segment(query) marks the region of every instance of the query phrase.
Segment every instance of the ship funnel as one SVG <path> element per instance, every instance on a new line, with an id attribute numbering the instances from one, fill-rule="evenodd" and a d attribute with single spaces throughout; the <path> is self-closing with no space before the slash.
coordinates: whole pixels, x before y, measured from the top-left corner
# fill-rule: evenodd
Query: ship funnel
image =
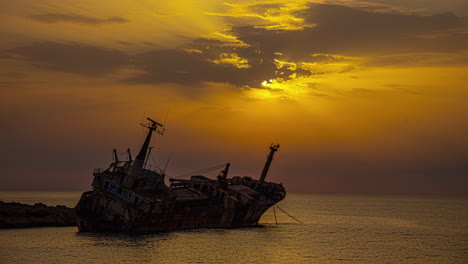
<path id="1" fill-rule="evenodd" d="M 272 144 L 270 147 L 270 152 L 267 158 L 267 160 L 263 169 L 261 176 L 259 180 L 259 187 L 262 185 L 265 180 L 267 174 L 270 166 L 273 159 L 274 154 L 278 149 L 281 146 L 278 144 Z"/>
<path id="2" fill-rule="evenodd" d="M 140 124 L 145 127 L 149 130 L 145 140 L 138 154 L 132 164 L 126 177 L 123 182 L 123 185 L 128 188 L 132 188 L 134 184 L 136 179 L 138 178 L 142 171 L 145 160 L 151 139 L 153 131 L 161 135 L 163 135 L 164 130 L 161 124 L 149 118 L 146 119 L 151 122 L 148 124 Z M 157 129 L 160 127 L 162 129 Z"/>

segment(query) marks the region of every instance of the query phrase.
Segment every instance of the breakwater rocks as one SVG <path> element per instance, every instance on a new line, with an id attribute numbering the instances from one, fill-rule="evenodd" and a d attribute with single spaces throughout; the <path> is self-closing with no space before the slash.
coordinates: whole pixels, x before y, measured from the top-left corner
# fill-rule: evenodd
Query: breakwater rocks
<path id="1" fill-rule="evenodd" d="M 11 228 L 41 227 L 56 226 L 75 226 L 76 224 L 74 213 L 74 209 L 62 205 L 52 206 L 48 206 L 42 203 L 37 203 L 33 205 L 22 204 L 15 202 L 6 202 L 0 201 L 0 229 Z"/>

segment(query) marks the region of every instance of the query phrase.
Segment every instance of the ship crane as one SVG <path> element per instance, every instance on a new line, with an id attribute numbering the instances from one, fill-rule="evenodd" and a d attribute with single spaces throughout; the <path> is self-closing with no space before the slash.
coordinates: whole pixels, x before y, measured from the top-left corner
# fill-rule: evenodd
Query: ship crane
<path id="1" fill-rule="evenodd" d="M 272 143 L 262 174 L 258 180 L 248 176 L 227 178 L 230 168 L 230 163 L 199 171 L 188 179 L 170 179 L 170 186 L 166 185 L 164 174 L 149 170 L 144 168 L 146 158 L 149 154 L 149 146 L 153 132 L 160 134 L 164 133 L 165 126 L 149 118 L 144 127 L 148 129 L 146 137 L 137 156 L 131 161 L 117 161 L 119 157 L 113 156 L 117 163 L 117 170 L 103 170 L 97 169 L 93 174 L 92 190 L 83 193 L 75 209 L 76 221 L 80 232 L 153 232 L 197 228 L 232 228 L 252 226 L 257 225 L 262 215 L 270 208 L 285 198 L 286 190 L 281 183 L 268 182 L 265 179 L 275 153 L 280 146 Z M 216 179 L 211 179 L 200 174 L 215 169 L 223 169 Z"/>
<path id="2" fill-rule="evenodd" d="M 261 176 L 259 180 L 258 188 L 261 188 L 265 180 L 267 174 L 275 153 L 277 151 L 280 146 L 279 144 L 271 144 L 270 148 L 270 152 L 267 158 L 267 160 L 263 169 Z"/>

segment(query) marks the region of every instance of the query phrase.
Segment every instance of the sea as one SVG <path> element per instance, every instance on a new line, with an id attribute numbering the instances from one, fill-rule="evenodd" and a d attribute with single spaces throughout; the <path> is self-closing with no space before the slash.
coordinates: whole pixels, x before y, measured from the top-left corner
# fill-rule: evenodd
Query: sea
<path id="1" fill-rule="evenodd" d="M 234 229 L 201 229 L 149 234 L 97 233 L 78 233 L 77 227 L 55 227 L 0 230 L 0 264 L 45 263 L 49 264 L 98 263 L 285 263 L 430 263 L 438 264 L 455 263 L 468 263 L 468 197 L 440 197 L 353 195 L 332 195 L 288 194 L 275 210 L 269 209 L 261 219 L 258 227 Z M 75 206 L 80 196 L 81 192 L 0 192 L 0 200 L 32 204 L 40 202 L 50 205 L 60 205 Z"/>

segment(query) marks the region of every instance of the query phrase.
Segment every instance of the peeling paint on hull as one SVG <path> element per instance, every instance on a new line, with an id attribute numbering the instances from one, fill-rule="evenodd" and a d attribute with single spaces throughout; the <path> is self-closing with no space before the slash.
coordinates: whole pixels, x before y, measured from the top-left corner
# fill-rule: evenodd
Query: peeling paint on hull
<path id="1" fill-rule="evenodd" d="M 137 157 L 133 161 L 128 149 L 128 159 L 120 162 L 114 149 L 114 162 L 106 169 L 96 169 L 93 174 L 92 190 L 83 193 L 80 200 L 74 209 L 79 232 L 155 232 L 199 228 L 231 228 L 252 226 L 256 225 L 264 212 L 284 198 L 286 194 L 285 188 L 280 184 L 264 181 L 274 155 L 280 145 L 271 145 L 269 154 L 260 179 L 256 180 L 249 177 L 235 177 L 227 178 L 230 164 L 220 165 L 224 167 L 216 179 L 211 179 L 201 175 L 195 175 L 188 179 L 170 179 L 171 185 L 167 186 L 164 181 L 165 173 L 146 169 L 144 163 L 153 131 L 162 135 L 161 124 L 149 118 L 150 123 L 144 126 L 149 129 L 146 139 Z"/>

